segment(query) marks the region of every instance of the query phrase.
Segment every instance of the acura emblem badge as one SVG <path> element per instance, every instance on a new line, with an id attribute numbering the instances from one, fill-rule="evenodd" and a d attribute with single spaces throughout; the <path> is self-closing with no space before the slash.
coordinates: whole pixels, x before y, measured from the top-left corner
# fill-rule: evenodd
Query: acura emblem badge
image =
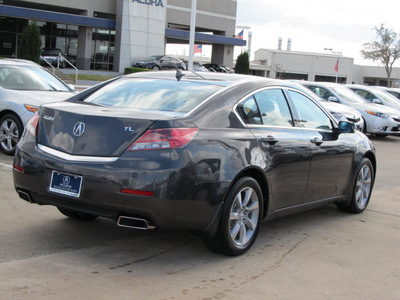
<path id="1" fill-rule="evenodd" d="M 79 122 L 77 123 L 76 123 L 73 129 L 73 134 L 76 136 L 81 136 L 85 131 L 85 124 L 83 122 Z"/>

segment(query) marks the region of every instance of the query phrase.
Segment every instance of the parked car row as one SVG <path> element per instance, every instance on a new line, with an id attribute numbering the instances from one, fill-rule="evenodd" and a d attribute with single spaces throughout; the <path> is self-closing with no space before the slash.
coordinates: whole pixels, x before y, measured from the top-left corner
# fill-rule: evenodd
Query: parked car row
<path id="1" fill-rule="evenodd" d="M 133 65 L 134 67 L 147 69 L 160 70 L 176 69 L 187 70 L 188 68 L 188 62 L 186 59 L 182 59 L 170 56 L 155 55 L 157 56 L 151 56 L 142 61 L 136 62 Z M 203 71 L 207 71 L 225 73 L 234 73 L 234 71 L 228 67 L 224 66 L 225 65 L 210 63 L 206 64 L 202 64 L 199 62 L 193 61 L 193 70 L 199 72 Z"/>
<path id="2" fill-rule="evenodd" d="M 322 98 L 331 102 L 342 104 L 357 110 L 361 115 L 364 122 L 363 132 L 373 134 L 377 136 L 384 137 L 388 135 L 400 135 L 400 104 L 399 100 L 390 94 L 378 88 L 358 85 L 343 85 L 332 83 L 299 81 L 299 83 L 306 87 Z"/>

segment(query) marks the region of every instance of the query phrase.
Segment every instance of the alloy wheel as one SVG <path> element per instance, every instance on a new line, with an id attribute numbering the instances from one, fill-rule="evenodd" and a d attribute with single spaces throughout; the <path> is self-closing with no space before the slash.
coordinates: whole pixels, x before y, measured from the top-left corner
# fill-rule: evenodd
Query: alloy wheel
<path id="1" fill-rule="evenodd" d="M 367 203 L 370 195 L 372 183 L 372 180 L 371 171 L 368 165 L 363 165 L 358 175 L 357 180 L 355 194 L 355 200 L 357 204 L 360 208 L 363 208 Z"/>
<path id="2" fill-rule="evenodd" d="M 19 132 L 17 124 L 12 120 L 10 119 L 5 119 L 2 123 L 0 127 L 0 143 L 2 148 L 7 151 L 12 151 L 15 147 L 19 139 Z"/>
<path id="3" fill-rule="evenodd" d="M 251 240 L 256 231 L 258 225 L 259 215 L 259 200 L 257 194 L 253 188 L 249 187 L 245 187 L 236 195 L 231 207 L 229 220 L 230 236 L 233 242 L 238 248 L 245 247 L 247 243 Z"/>

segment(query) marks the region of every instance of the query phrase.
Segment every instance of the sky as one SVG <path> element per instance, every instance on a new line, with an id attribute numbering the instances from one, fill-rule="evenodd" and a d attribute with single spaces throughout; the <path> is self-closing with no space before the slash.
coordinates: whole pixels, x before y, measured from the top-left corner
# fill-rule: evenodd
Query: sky
<path id="1" fill-rule="evenodd" d="M 341 52 L 342 56 L 354 58 L 356 64 L 369 65 L 378 65 L 378 63 L 362 59 L 360 52 L 363 48 L 363 44 L 377 39 L 374 27 L 378 27 L 382 24 L 400 34 L 400 2 L 393 0 L 380 1 L 338 0 L 333 1 L 319 0 L 308 0 L 304 1 L 294 0 L 237 0 L 237 15 L 236 22 L 237 26 L 248 26 L 252 28 L 244 30 L 244 39 L 248 40 L 248 31 L 252 32 L 251 59 L 253 59 L 255 51 L 261 48 L 278 49 L 278 38 L 282 37 L 282 49 L 286 50 L 288 37 L 292 40 L 291 50 L 303 52 L 330 53 L 326 48 L 332 49 L 333 52 Z M 211 46 L 203 46 L 203 56 L 211 55 Z M 244 48 L 235 46 L 234 56 L 237 57 Z M 236 34 L 242 29 L 237 28 Z M 182 54 L 187 51 L 183 49 Z"/>

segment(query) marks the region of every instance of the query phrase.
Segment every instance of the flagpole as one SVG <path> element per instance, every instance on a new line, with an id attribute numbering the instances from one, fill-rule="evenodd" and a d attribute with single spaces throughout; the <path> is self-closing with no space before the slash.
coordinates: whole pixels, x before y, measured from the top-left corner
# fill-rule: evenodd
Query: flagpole
<path id="1" fill-rule="evenodd" d="M 337 52 L 331 51 L 334 49 L 330 48 L 324 48 L 324 50 L 330 51 L 331 54 L 337 54 L 337 61 L 335 66 L 336 78 L 335 82 L 338 83 L 338 79 L 339 67 L 339 63 L 340 57 L 342 54 L 342 52 Z"/>

